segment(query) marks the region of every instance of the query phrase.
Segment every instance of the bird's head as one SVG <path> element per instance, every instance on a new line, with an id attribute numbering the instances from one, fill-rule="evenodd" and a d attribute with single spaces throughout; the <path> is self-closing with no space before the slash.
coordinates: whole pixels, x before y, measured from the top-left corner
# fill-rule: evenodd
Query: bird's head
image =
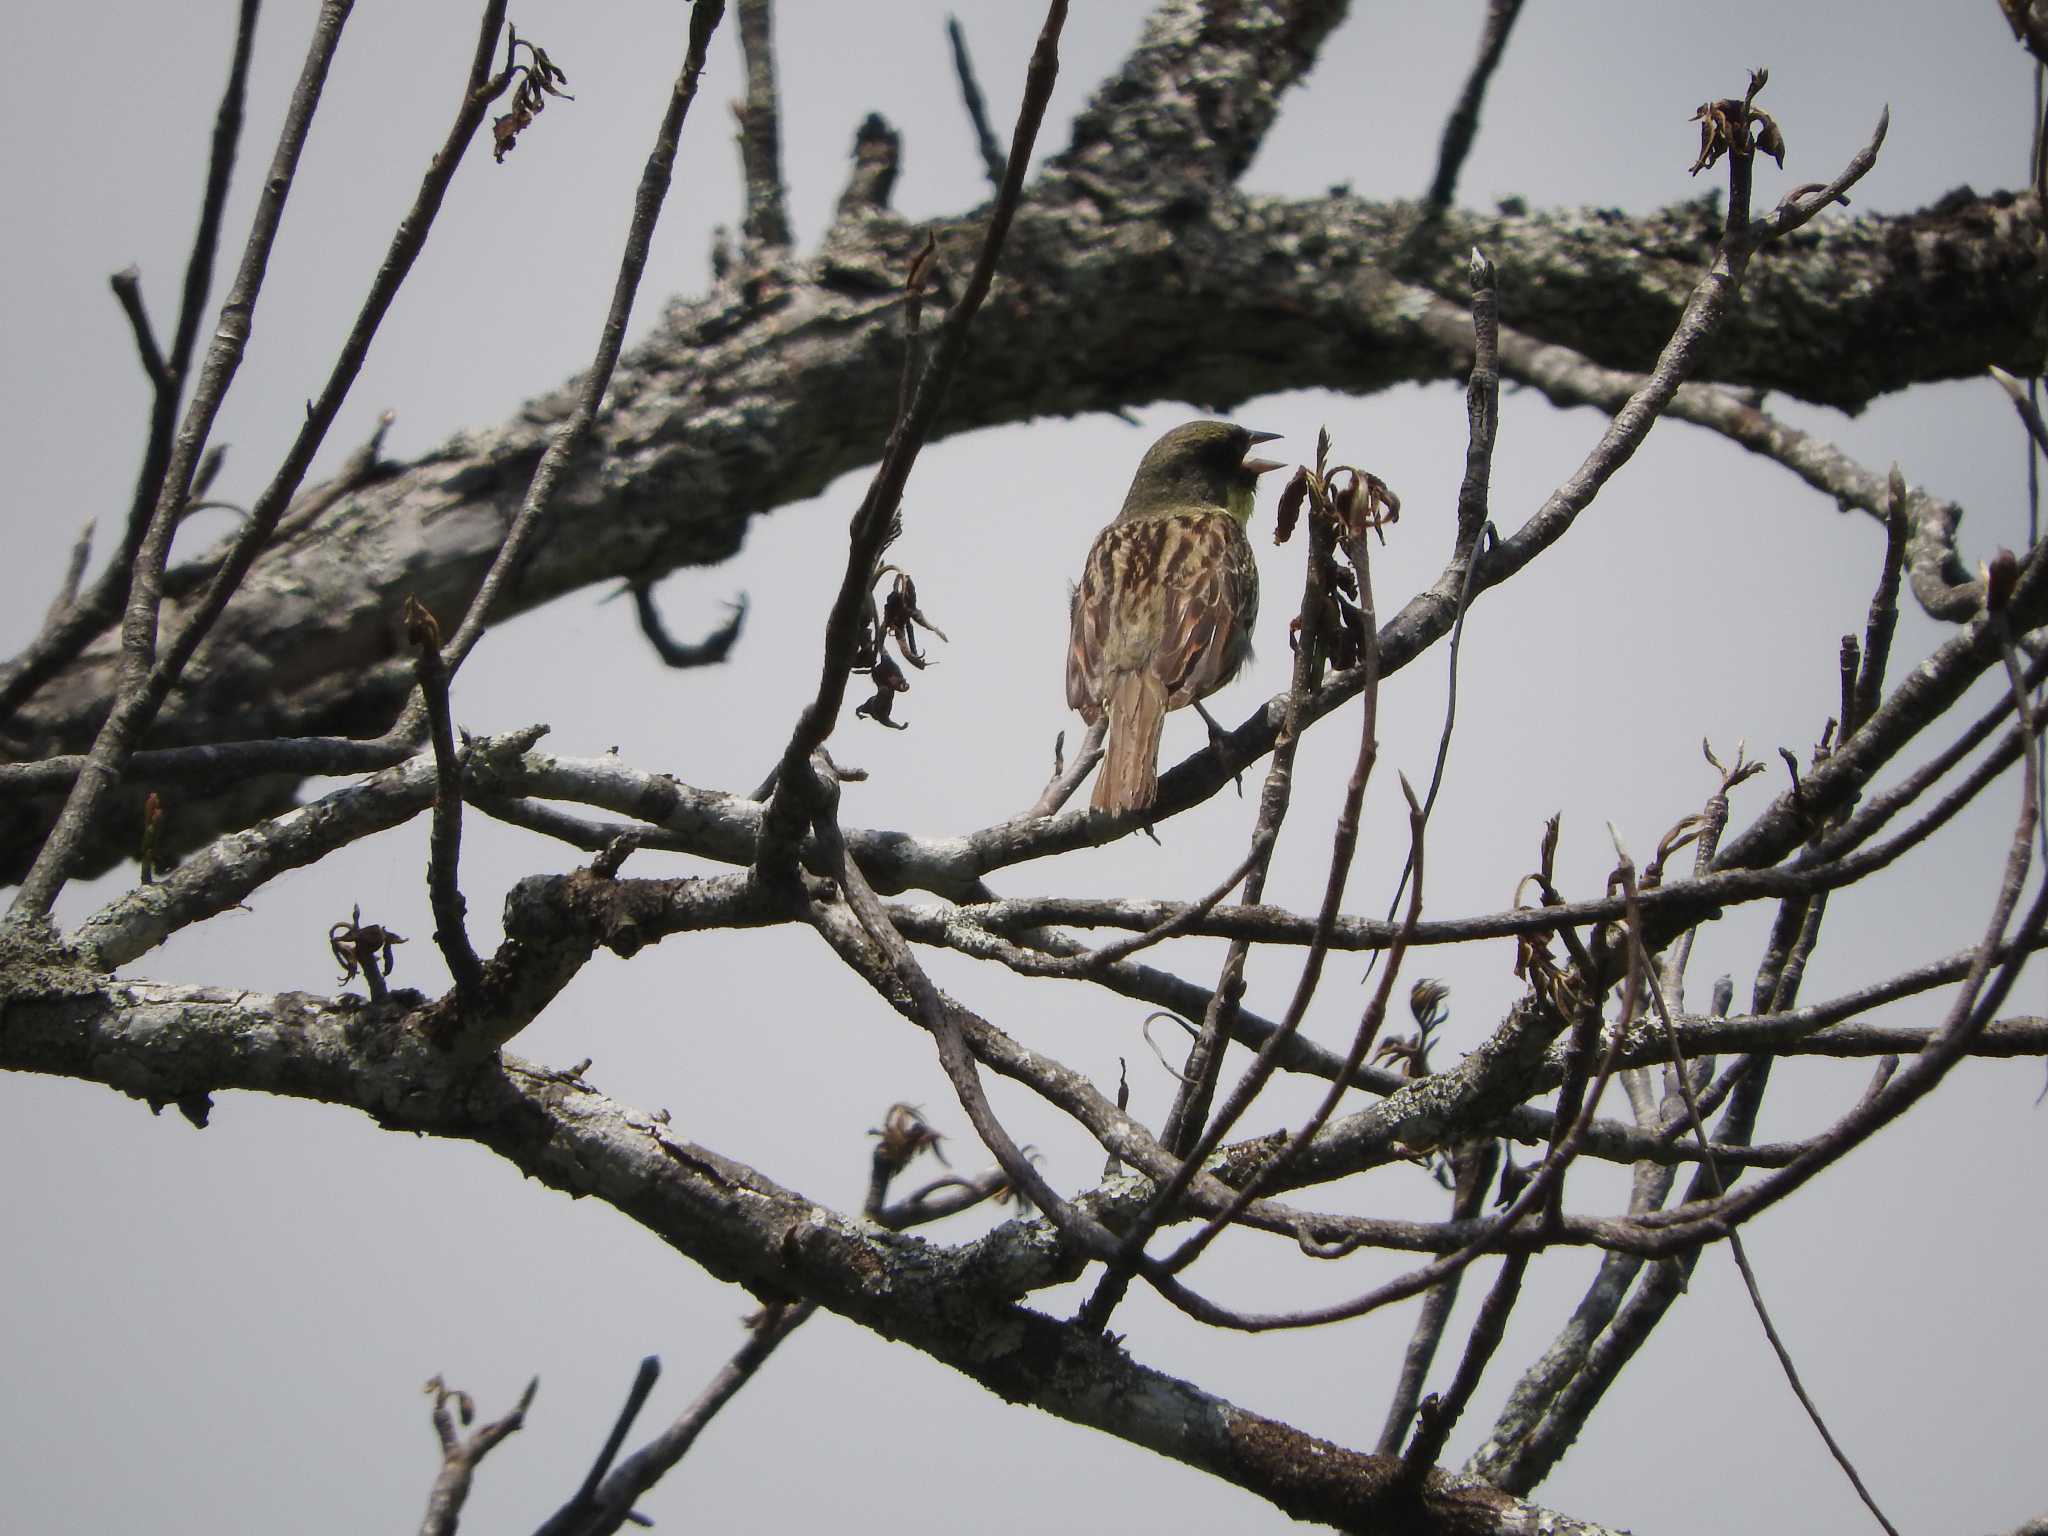
<path id="1" fill-rule="evenodd" d="M 1241 521 L 1249 519 L 1258 476 L 1282 466 L 1277 462 L 1248 456 L 1254 446 L 1279 436 L 1216 420 L 1199 420 L 1174 428 L 1153 444 L 1140 463 L 1120 515 L 1126 519 L 1189 506 L 1221 506 Z"/>

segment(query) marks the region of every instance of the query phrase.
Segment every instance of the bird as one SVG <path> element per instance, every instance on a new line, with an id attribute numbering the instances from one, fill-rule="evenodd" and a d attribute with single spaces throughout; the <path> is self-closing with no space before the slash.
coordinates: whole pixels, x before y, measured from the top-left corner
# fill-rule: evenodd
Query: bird
<path id="1" fill-rule="evenodd" d="M 1254 446 L 1280 436 L 1217 420 L 1196 420 L 1171 429 L 1145 452 L 1117 517 L 1096 535 L 1071 598 L 1066 700 L 1091 725 L 1108 718 L 1106 745 L 1092 800 L 1094 810 L 1114 814 L 1147 810 L 1157 798 L 1157 752 L 1166 711 L 1194 704 L 1231 680 L 1249 658 L 1258 601 L 1258 570 L 1246 529 L 1259 476 L 1281 465 L 1248 455 Z"/>

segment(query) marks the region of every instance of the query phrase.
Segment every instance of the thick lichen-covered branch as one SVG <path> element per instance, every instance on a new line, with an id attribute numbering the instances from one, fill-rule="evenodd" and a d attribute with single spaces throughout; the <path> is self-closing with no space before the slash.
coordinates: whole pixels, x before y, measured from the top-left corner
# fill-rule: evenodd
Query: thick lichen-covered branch
<path id="1" fill-rule="evenodd" d="M 1463 362 L 1426 324 L 1433 294 L 1462 295 L 1464 271 L 1448 258 L 1413 287 L 1383 275 L 1410 214 L 1344 196 L 1290 203 L 1220 191 L 1166 225 L 1170 185 L 1105 206 L 1085 180 L 1053 170 L 1032 187 L 1011 236 L 1004 277 L 977 318 L 977 367 L 953 389 L 941 432 L 1172 397 L 1228 405 L 1264 391 L 1322 386 L 1361 393 L 1454 375 Z M 737 550 L 749 517 L 811 494 L 872 458 L 888 429 L 898 366 L 900 276 L 928 230 L 883 214 L 846 222 L 771 295 L 733 283 L 670 310 L 652 338 L 622 363 L 591 448 L 564 476 L 555 503 L 560 533 L 535 552 L 497 611 L 506 616 L 593 582 L 718 561 Z M 374 735 L 390 722 L 412 681 L 393 636 L 394 614 L 409 593 L 437 611 L 462 612 L 489 565 L 534 465 L 574 399 L 564 388 L 497 429 L 459 435 L 410 465 L 381 464 L 373 478 L 303 522 L 288 517 L 156 726 L 150 746 L 315 733 Z M 1973 373 L 1991 361 L 2032 369 L 2031 304 L 2048 256 L 2029 198 L 1995 195 L 1899 218 L 1824 218 L 1751 261 L 1742 306 L 1724 322 L 1701 375 L 1853 407 L 1910 382 Z M 1516 329 L 1614 368 L 1647 368 L 1711 255 L 1718 221 L 1697 202 L 1635 219 L 1616 214 L 1446 215 L 1444 248 L 1482 242 L 1512 286 Z M 0 749 L 23 761 L 83 748 L 119 660 L 110 636 L 52 681 L 0 732 Z M 53 810 L 48 798 L 22 796 L 0 816 L 0 875 L 19 871 Z M 944 262 L 965 271 L 981 229 L 969 219 L 930 226 Z M 200 799 L 181 806 L 180 827 L 192 838 L 247 820 L 248 799 L 214 821 Z M 166 577 L 167 609 L 192 599 L 204 562 Z M 292 780 L 278 778 L 257 813 L 287 804 Z M 1206 342 L 1198 352 L 1178 341 L 1198 323 Z"/>

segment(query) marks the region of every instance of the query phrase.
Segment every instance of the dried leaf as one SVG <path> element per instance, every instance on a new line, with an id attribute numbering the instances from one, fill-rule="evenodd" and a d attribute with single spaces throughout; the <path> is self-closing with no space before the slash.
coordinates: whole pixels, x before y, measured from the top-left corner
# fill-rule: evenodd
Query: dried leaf
<path id="1" fill-rule="evenodd" d="M 500 164 L 516 145 L 518 137 L 544 109 L 549 96 L 574 101 L 573 97 L 559 87 L 567 81 L 566 73 L 555 65 L 544 49 L 518 37 L 515 31 L 511 46 L 513 53 L 523 47 L 529 53 L 530 63 L 514 65 L 513 71 L 518 77 L 513 89 L 512 110 L 493 120 L 494 160 Z"/>
<path id="2" fill-rule="evenodd" d="M 1501 1165 L 1499 1193 L 1494 1203 L 1497 1208 L 1511 1205 L 1536 1172 L 1537 1165 L 1524 1166 L 1516 1163 L 1512 1156 L 1504 1156 Z"/>
<path id="3" fill-rule="evenodd" d="M 492 125 L 494 144 L 493 150 L 494 162 L 502 163 L 507 154 L 515 148 L 518 135 L 531 124 L 534 114 L 515 99 L 512 111 L 493 119 Z"/>
<path id="4" fill-rule="evenodd" d="M 1690 176 L 1715 165 L 1724 155 L 1749 156 L 1759 149 L 1773 158 L 1782 170 L 1786 149 L 1784 137 L 1773 116 L 1753 106 L 1754 99 L 1769 81 L 1767 69 L 1752 70 L 1744 99 L 1723 99 L 1702 104 L 1692 117 L 1701 124 L 1700 151 L 1689 171 Z"/>
<path id="5" fill-rule="evenodd" d="M 146 797 L 143 814 L 144 823 L 142 845 L 139 859 L 141 884 L 148 885 L 155 882 L 159 836 L 165 813 L 163 803 L 157 791 L 150 791 Z"/>
<path id="6" fill-rule="evenodd" d="M 2019 573 L 2019 562 L 2013 551 L 2001 546 L 1982 567 L 1980 572 L 1985 588 L 1985 604 L 1988 612 L 1999 613 L 2009 604 Z"/>
<path id="7" fill-rule="evenodd" d="M 939 1149 L 943 1137 L 924 1122 L 917 1107 L 900 1102 L 891 1106 L 884 1118 L 884 1125 L 868 1132 L 879 1139 L 874 1156 L 893 1173 L 902 1171 L 920 1152 L 930 1150 L 944 1165 L 946 1161 Z"/>
<path id="8" fill-rule="evenodd" d="M 1427 1057 L 1429 1042 L 1421 1032 L 1410 1036 L 1387 1038 L 1376 1047 L 1371 1058 L 1375 1062 L 1386 1060 L 1405 1078 L 1415 1079 L 1432 1075 Z"/>
<path id="9" fill-rule="evenodd" d="M 1438 978 L 1425 978 L 1416 982 L 1411 991 L 1409 1001 L 1411 1014 L 1423 1030 L 1430 1031 L 1441 1027 L 1448 1017 L 1446 1006 L 1450 988 Z"/>
<path id="10" fill-rule="evenodd" d="M 401 611 L 407 640 L 416 646 L 439 649 L 442 642 L 441 630 L 436 616 L 413 595 L 408 594 Z"/>
<path id="11" fill-rule="evenodd" d="M 1770 155 L 1782 170 L 1786 149 L 1784 138 L 1774 118 L 1769 114 L 1758 111 L 1753 114 L 1758 129 L 1755 146 L 1764 153 Z"/>
<path id="12" fill-rule="evenodd" d="M 1309 473 L 1306 467 L 1298 467 L 1283 490 L 1278 505 L 1275 538 L 1276 545 L 1288 542 L 1298 521 L 1300 512 L 1309 490 Z"/>
<path id="13" fill-rule="evenodd" d="M 891 716 L 895 695 L 907 691 L 909 684 L 900 668 L 887 653 L 882 652 L 869 671 L 876 688 L 876 695 L 856 708 L 856 714 L 892 729 L 907 729 L 907 723 L 894 721 Z"/>
<path id="14" fill-rule="evenodd" d="M 1346 466 L 1334 473 L 1348 476 L 1347 484 L 1332 497 L 1333 512 L 1346 536 L 1355 537 L 1369 531 L 1380 532 L 1384 542 L 1384 528 L 1398 520 L 1400 509 L 1399 497 L 1377 476 Z"/>
<path id="15" fill-rule="evenodd" d="M 905 282 L 906 293 L 920 296 L 924 291 L 936 258 L 935 238 L 928 232 L 925 244 L 914 256 L 908 269 Z"/>
<path id="16" fill-rule="evenodd" d="M 921 669 L 927 664 L 916 638 L 916 629 L 923 628 L 944 641 L 949 637 L 926 617 L 919 606 L 914 582 L 907 572 L 897 570 L 892 588 L 884 602 L 880 625 L 885 634 L 894 638 L 905 659 Z"/>

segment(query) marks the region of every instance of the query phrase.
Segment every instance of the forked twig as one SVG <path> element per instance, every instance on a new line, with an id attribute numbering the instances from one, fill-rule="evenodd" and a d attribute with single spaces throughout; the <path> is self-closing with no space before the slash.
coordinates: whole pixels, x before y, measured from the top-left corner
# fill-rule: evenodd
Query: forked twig
<path id="1" fill-rule="evenodd" d="M 991 127 L 984 98 L 975 75 L 964 32 L 956 16 L 948 15 L 947 32 L 957 79 L 982 161 L 992 188 L 999 190 L 1003 184 L 1006 166 L 1005 158 Z"/>
<path id="2" fill-rule="evenodd" d="M 1024 174 L 1058 71 L 1058 41 L 1067 13 L 1067 0 L 1051 0 L 1031 61 L 1003 185 L 993 207 L 977 260 L 959 297 L 944 319 L 907 411 L 897 421 L 868 490 L 852 521 L 845 574 L 827 620 L 817 690 L 799 717 L 784 750 L 758 842 L 755 865 L 766 877 L 785 882 L 793 877 L 794 847 L 809 820 L 809 808 L 799 801 L 811 754 L 825 743 L 836 726 L 877 563 L 894 533 L 905 484 L 935 421 L 941 401 L 964 354 L 968 330 L 987 295 L 1022 194 Z"/>
<path id="3" fill-rule="evenodd" d="M 1475 140 L 1484 94 L 1499 63 L 1523 0 L 1489 0 L 1487 15 L 1474 61 L 1458 100 L 1444 125 L 1435 174 L 1423 201 L 1424 218 L 1434 218 L 1449 208 L 1461 170 Z"/>
<path id="4" fill-rule="evenodd" d="M 119 547 L 84 602 L 67 602 L 62 618 L 54 618 L 20 656 L 0 669 L 0 720 L 8 716 L 31 692 L 80 651 L 115 614 L 128 595 L 134 563 L 169 466 L 180 397 L 209 294 L 225 205 L 240 137 L 259 0 L 240 0 L 233 53 L 212 135 L 208 168 L 195 233 L 186 265 L 178 319 L 170 352 L 163 361 L 160 381 L 155 373 L 147 440 Z"/>
<path id="5" fill-rule="evenodd" d="M 781 169 L 778 89 L 773 48 L 771 0 L 738 0 L 738 23 L 746 76 L 746 99 L 735 108 L 741 125 L 740 143 L 746 196 L 743 230 L 748 239 L 774 251 L 787 248 L 792 239 Z"/>
<path id="6" fill-rule="evenodd" d="M 49 836 L 43 844 L 9 911 L 13 917 L 46 917 L 67 880 L 71 861 L 121 773 L 123 763 L 183 664 L 183 656 L 158 689 L 154 687 L 163 574 L 172 541 L 207 439 L 241 360 L 288 194 L 353 0 L 324 0 L 300 77 L 294 89 L 239 267 L 208 349 L 144 532 L 135 546 L 121 630 L 122 655 L 114 704 Z M 186 633 L 200 627 L 203 611 L 187 621 Z"/>
<path id="7" fill-rule="evenodd" d="M 421 1536 L 453 1536 L 478 1464 L 496 1446 L 523 1427 L 524 1418 L 538 1389 L 538 1377 L 531 1379 L 513 1409 L 503 1417 L 480 1426 L 466 1438 L 459 1433 L 457 1417 L 465 1428 L 474 1418 L 474 1406 L 468 1394 L 448 1388 L 438 1376 L 426 1383 L 426 1392 L 435 1399 L 431 1417 L 442 1448 L 442 1466 L 431 1492 L 421 1527 Z"/>
<path id="8" fill-rule="evenodd" d="M 1713 1196 L 1724 1196 L 1726 1188 L 1711 1147 L 1700 1105 L 1655 968 L 1643 946 L 1641 914 L 1638 905 L 1634 868 L 1623 866 L 1624 893 L 1630 908 L 1626 930 L 1633 954 L 1648 978 L 1651 1000 L 1673 1053 L 1676 1083 L 1684 1099 L 1691 1128 L 1702 1153 L 1701 1171 Z M 1792 1391 L 1857 1494 L 1889 1536 L 1900 1535 L 1881 1509 L 1841 1445 L 1835 1438 L 1806 1389 L 1767 1308 L 1739 1232 L 1728 1231 L 1728 1244 L 1755 1312 Z"/>

